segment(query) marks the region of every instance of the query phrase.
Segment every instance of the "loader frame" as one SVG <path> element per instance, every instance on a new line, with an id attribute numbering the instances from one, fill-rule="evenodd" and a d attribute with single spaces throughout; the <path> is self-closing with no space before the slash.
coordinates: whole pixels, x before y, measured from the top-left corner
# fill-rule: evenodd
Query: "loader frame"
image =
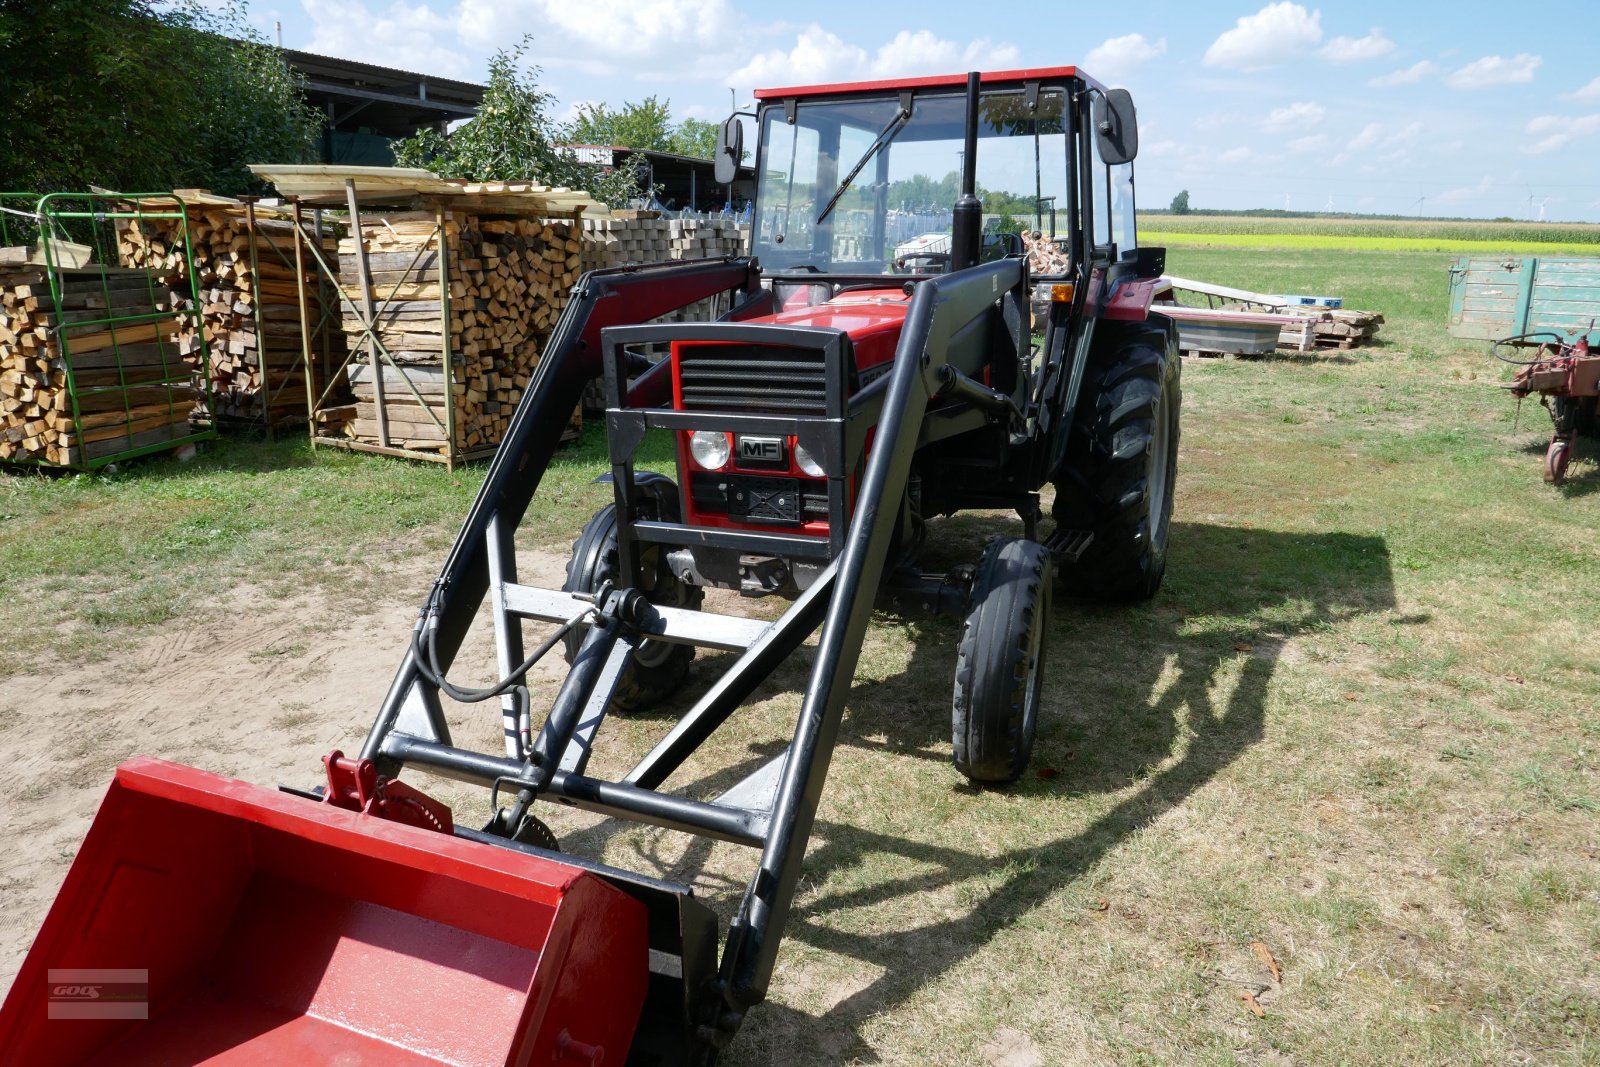
<path id="1" fill-rule="evenodd" d="M 567 623 L 592 612 L 587 635 L 538 735 L 515 699 L 502 700 L 507 746 L 504 756 L 471 751 L 452 745 L 438 686 L 430 681 L 416 644 L 406 655 L 360 753 L 392 777 L 408 766 L 501 790 L 522 790 L 578 808 L 757 848 L 761 856 L 714 971 L 715 923 L 686 889 L 596 864 L 576 864 L 604 875 L 652 905 L 653 995 L 635 1047 L 682 1038 L 681 1059 L 694 1063 L 733 1034 L 747 1010 L 764 998 L 833 752 L 846 699 L 881 579 L 928 403 L 947 379 L 944 342 L 966 324 L 991 312 L 1000 294 L 1024 301 L 1026 270 L 1014 259 L 918 281 L 890 375 L 883 386 L 848 398 L 834 389 L 823 417 L 693 413 L 695 427 L 793 433 L 815 443 L 842 503 L 844 473 L 865 447 L 867 427 L 877 427 L 849 523 L 834 522 L 828 539 L 704 529 L 637 518 L 651 482 L 633 469 L 633 453 L 650 427 L 676 428 L 689 416 L 648 406 L 661 386 L 659 371 L 624 389 L 626 345 L 688 336 L 736 338 L 757 329 L 770 341 L 771 328 L 741 326 L 737 321 L 669 327 L 628 325 L 720 293 L 734 298 L 733 320 L 769 304 L 754 260 L 728 259 L 594 272 L 580 282 L 423 610 L 418 631 L 433 630 L 438 666 L 448 668 L 485 596 L 492 604 L 500 667 L 507 672 L 524 658 L 520 620 Z M 637 542 L 743 544 L 770 550 L 777 535 L 788 552 L 828 563 L 820 577 L 774 622 L 651 606 L 616 592 L 601 601 L 517 583 L 513 535 L 559 443 L 559 432 L 588 380 L 603 372 L 607 382 L 607 413 L 623 587 L 638 585 Z M 738 652 L 735 662 L 619 782 L 584 774 L 591 747 L 627 658 L 645 637 Z M 822 635 L 789 748 L 713 802 L 697 801 L 661 791 L 660 787 L 819 625 Z M 820 346 L 836 360 L 840 338 L 818 334 L 786 339 Z M 529 849 L 495 834 L 458 830 L 459 835 Z"/>

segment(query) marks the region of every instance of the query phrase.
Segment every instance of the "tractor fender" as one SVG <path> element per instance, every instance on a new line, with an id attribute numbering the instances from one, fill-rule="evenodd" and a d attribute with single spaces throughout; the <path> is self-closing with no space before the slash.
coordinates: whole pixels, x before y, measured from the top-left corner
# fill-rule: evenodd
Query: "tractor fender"
<path id="1" fill-rule="evenodd" d="M 1141 321 L 1146 320 L 1159 283 L 1159 278 L 1126 277 L 1113 282 L 1113 289 L 1104 303 L 1102 315 L 1104 319 L 1124 321 Z"/>
<path id="2" fill-rule="evenodd" d="M 634 483 L 638 490 L 654 499 L 657 504 L 657 516 L 678 515 L 678 487 L 671 477 L 655 472 L 647 471 L 638 471 L 634 473 Z M 614 478 L 610 471 L 595 477 L 593 484 L 614 484 Z"/>

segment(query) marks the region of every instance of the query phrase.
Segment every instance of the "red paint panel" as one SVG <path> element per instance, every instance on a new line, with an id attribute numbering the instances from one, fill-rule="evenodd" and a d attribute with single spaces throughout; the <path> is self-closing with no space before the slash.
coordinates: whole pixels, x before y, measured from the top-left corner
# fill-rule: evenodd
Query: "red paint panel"
<path id="1" fill-rule="evenodd" d="M 139 758 L 121 767 L 0 1012 L 0 1062 L 48 1065 L 110 1062 L 293 1065 L 325 1062 L 484 1065 L 551 1061 L 558 1034 L 605 1048 L 618 1063 L 625 1058 L 647 983 L 647 944 L 643 906 L 598 878 L 562 864 L 352 812 L 160 761 Z M 47 973 L 54 968 L 135 968 L 149 971 L 149 1021 L 49 1019 Z"/>
<path id="2" fill-rule="evenodd" d="M 963 87 L 967 84 L 967 74 L 955 74 L 908 78 L 761 89 L 755 91 L 755 99 L 775 99 L 861 92 L 884 92 L 905 89 Z M 982 73 L 979 78 L 982 84 L 1011 82 L 1056 80 L 1078 77 L 1096 87 L 1100 87 L 1100 83 L 1082 73 L 1074 66 L 1034 68 Z"/>
<path id="3" fill-rule="evenodd" d="M 1103 317 L 1110 320 L 1141 321 L 1147 317 L 1159 279 L 1128 279 L 1117 284 L 1104 308 Z"/>

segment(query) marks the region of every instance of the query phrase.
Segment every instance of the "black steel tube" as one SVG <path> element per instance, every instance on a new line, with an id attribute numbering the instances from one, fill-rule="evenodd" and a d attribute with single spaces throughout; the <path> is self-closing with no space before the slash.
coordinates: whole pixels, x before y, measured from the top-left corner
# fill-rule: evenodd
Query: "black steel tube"
<path id="1" fill-rule="evenodd" d="M 533 746 L 533 767 L 528 779 L 538 790 L 547 785 L 570 742 L 620 633 L 620 624 L 613 615 L 603 612 L 590 625 Z M 609 608 L 620 604 L 620 595 L 612 593 Z"/>
<path id="2" fill-rule="evenodd" d="M 815 630 L 832 595 L 837 568 L 832 564 L 772 627 L 754 642 L 682 718 L 654 749 L 621 779 L 626 783 L 652 789 L 659 787 Z"/>
<path id="3" fill-rule="evenodd" d="M 976 161 L 980 92 L 980 76 L 976 71 L 968 74 L 966 101 L 965 134 L 961 176 L 961 194 L 953 208 L 951 251 L 951 268 L 953 272 L 967 269 L 979 263 L 982 235 L 982 207 L 976 195 Z"/>
<path id="4" fill-rule="evenodd" d="M 905 491 L 932 383 L 952 334 L 991 308 L 998 293 L 1022 285 L 1021 262 L 1004 260 L 923 283 L 914 296 L 896 352 L 889 390 L 834 583 L 842 593 L 830 599 L 811 675 L 772 812 L 771 828 L 757 872 L 731 929 L 720 973 L 732 1008 L 742 1011 L 764 998 L 821 795 L 843 712 L 883 572 L 900 501 Z"/>
<path id="5" fill-rule="evenodd" d="M 963 196 L 976 196 L 976 157 L 980 103 L 981 75 L 977 72 L 969 72 L 966 90 L 964 145 L 961 192 Z"/>
<path id="6" fill-rule="evenodd" d="M 591 272 L 581 279 L 559 321 L 465 521 L 433 587 L 429 604 L 438 614 L 437 645 L 441 668 L 449 669 L 489 585 L 485 535 L 491 518 L 498 517 L 508 531 L 520 522 L 587 382 L 600 372 L 600 331 L 608 326 L 642 322 L 716 294 L 736 290 L 752 293 L 759 289 L 759 270 L 751 259 L 723 259 Z M 391 729 L 419 677 L 412 649 L 409 645 L 362 748 L 362 758 L 379 758 L 384 734 Z"/>
<path id="7" fill-rule="evenodd" d="M 557 770 L 545 790 L 545 796 L 559 798 L 578 808 L 753 847 L 763 845 L 767 821 L 755 813 L 679 797 Z M 487 786 L 499 780 L 520 781 L 525 766 L 512 759 L 442 745 L 393 730 L 385 736 L 382 753 L 389 760 L 426 769 L 446 777 Z"/>
<path id="8" fill-rule="evenodd" d="M 969 377 L 953 366 L 945 365 L 939 369 L 937 395 L 949 397 L 967 402 L 997 417 L 1021 420 L 1021 412 L 1012 398 L 996 391 Z"/>

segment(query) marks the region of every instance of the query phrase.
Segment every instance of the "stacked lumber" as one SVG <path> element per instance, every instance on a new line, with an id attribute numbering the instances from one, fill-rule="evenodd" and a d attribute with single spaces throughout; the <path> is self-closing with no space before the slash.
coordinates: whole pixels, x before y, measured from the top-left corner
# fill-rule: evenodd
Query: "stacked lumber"
<path id="1" fill-rule="evenodd" d="M 1381 313 L 1340 308 L 1330 309 L 1320 309 L 1311 324 L 1316 347 L 1326 349 L 1349 349 L 1366 344 L 1375 336 L 1385 317 Z"/>
<path id="2" fill-rule="evenodd" d="M 241 202 L 202 193 L 187 200 L 189 237 L 194 259 L 194 277 L 185 279 L 184 291 L 198 304 L 204 337 L 184 334 L 179 343 L 199 374 L 209 377 L 211 407 L 196 412 L 202 420 L 272 424 L 306 418 L 307 403 L 297 273 L 294 263 L 294 221 L 259 208 L 252 215 Z M 127 267 L 147 267 L 172 280 L 185 273 L 176 220 L 149 220 L 124 226 L 119 231 L 119 259 Z M 319 393 L 324 383 L 323 367 L 337 364 L 343 357 L 342 334 L 320 330 L 312 336 L 312 385 Z M 321 318 L 322 298 L 314 260 L 305 253 L 305 290 L 311 323 Z M 320 247 L 331 256 L 337 246 L 334 237 L 322 237 Z"/>
<path id="3" fill-rule="evenodd" d="M 134 449 L 185 438 L 191 434 L 188 418 L 195 394 L 178 347 L 179 321 L 173 309 L 179 302 L 168 285 L 155 280 L 149 271 L 93 267 L 58 270 L 58 300 L 42 267 L 0 267 L 0 461 L 75 466 Z"/>
<path id="4" fill-rule="evenodd" d="M 580 274 L 581 242 L 572 223 L 519 216 L 485 215 L 450 208 L 364 217 L 359 230 L 372 288 L 363 293 L 355 236 L 339 242 L 340 287 L 345 296 L 344 327 L 353 356 L 348 377 L 356 403 L 318 412 L 321 432 L 351 438 L 360 443 L 451 454 L 494 447 L 501 440 L 547 340 Z M 365 334 L 364 311 L 370 298 L 377 338 L 392 362 L 375 376 Z"/>
<path id="5" fill-rule="evenodd" d="M 726 220 L 666 219 L 651 217 L 627 217 L 615 212 L 611 217 L 582 219 L 583 270 L 684 259 L 708 258 L 740 254 L 744 245 L 741 227 L 735 222 Z"/>
<path id="6" fill-rule="evenodd" d="M 680 260 L 742 255 L 744 251 L 746 230 L 733 220 L 661 219 L 652 212 L 615 212 L 609 217 L 582 219 L 582 268 L 584 272 L 597 269 Z M 663 318 L 663 322 L 703 321 L 716 316 L 715 302 L 707 299 Z"/>

